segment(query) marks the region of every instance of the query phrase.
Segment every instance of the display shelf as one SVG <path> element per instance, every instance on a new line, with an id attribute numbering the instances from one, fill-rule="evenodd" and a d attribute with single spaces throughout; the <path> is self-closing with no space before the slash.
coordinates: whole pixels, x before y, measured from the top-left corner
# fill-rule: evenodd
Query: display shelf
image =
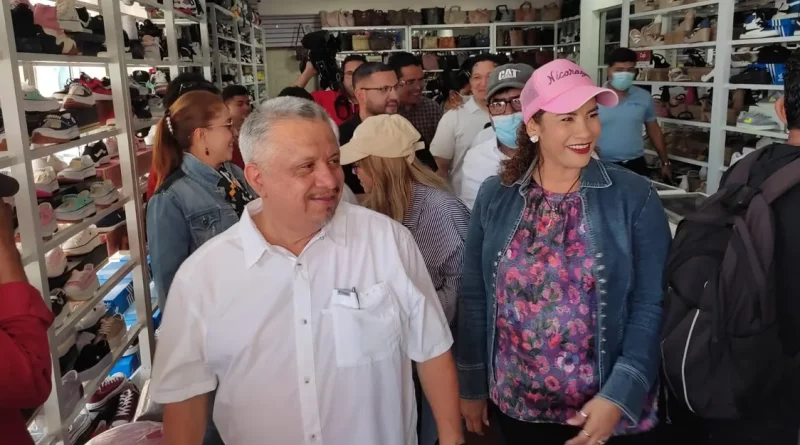
<path id="1" fill-rule="evenodd" d="M 694 9 L 718 4 L 721 0 L 706 0 L 683 5 L 666 8 L 657 9 L 652 11 L 630 14 L 631 19 L 641 18 L 675 13 L 683 11 L 687 9 Z"/>
<path id="2" fill-rule="evenodd" d="M 575 46 L 579 46 L 580 44 L 580 42 L 571 42 L 567 43 L 560 43 L 553 46 L 562 47 Z"/>
<path id="3" fill-rule="evenodd" d="M 112 58 L 106 57 L 76 56 L 49 54 L 34 53 L 17 53 L 17 57 L 20 62 L 29 62 L 33 64 L 53 64 L 61 66 L 74 66 L 97 65 L 106 65 L 111 62 Z"/>
<path id="4" fill-rule="evenodd" d="M 708 82 L 682 82 L 660 81 L 633 81 L 634 85 L 645 86 L 662 86 L 689 87 L 708 88 L 712 88 L 715 84 Z"/>
<path id="5" fill-rule="evenodd" d="M 119 135 L 123 132 L 117 128 L 111 129 L 107 127 L 101 127 L 82 134 L 81 138 L 68 142 L 59 144 L 49 145 L 33 148 L 30 151 L 30 159 L 35 159 L 55 154 L 65 150 L 93 143 L 110 137 L 114 137 Z"/>
<path id="6" fill-rule="evenodd" d="M 220 40 L 227 41 L 232 43 L 236 43 L 238 42 L 237 40 L 226 36 L 219 35 L 218 34 L 216 38 L 217 38 Z"/>
<path id="7" fill-rule="evenodd" d="M 535 21 L 533 22 L 506 22 L 494 23 L 493 25 L 498 28 L 513 27 L 531 27 L 550 26 L 554 26 L 558 23 L 554 21 Z"/>
<path id="8" fill-rule="evenodd" d="M 725 126 L 724 129 L 729 132 L 733 132 L 737 133 L 748 134 L 763 137 L 768 137 L 776 139 L 781 139 L 785 140 L 788 139 L 788 134 L 784 132 L 774 131 L 755 130 L 736 126 Z"/>
<path id="9" fill-rule="evenodd" d="M 731 46 L 759 46 L 771 44 L 789 43 L 800 42 L 800 36 L 791 36 L 787 37 L 774 37 L 766 38 L 744 39 L 740 39 L 731 41 Z"/>
<path id="10" fill-rule="evenodd" d="M 783 85 L 761 84 L 725 84 L 724 87 L 731 90 L 735 89 L 758 90 L 781 91 L 785 90 Z"/>
<path id="11" fill-rule="evenodd" d="M 75 235 L 112 213 L 123 208 L 126 203 L 132 199 L 129 197 L 121 196 L 119 201 L 108 207 L 102 208 L 98 208 L 94 216 L 86 218 L 80 222 L 61 228 L 54 234 L 52 238 L 43 243 L 43 248 L 47 253 L 54 248 L 59 246 Z"/>
<path id="12" fill-rule="evenodd" d="M 347 51 L 340 51 L 336 54 L 342 54 L 346 55 L 353 54 L 372 54 L 385 53 L 408 52 L 404 49 L 391 49 L 387 50 L 369 50 Z"/>
<path id="13" fill-rule="evenodd" d="M 353 27 L 323 27 L 322 30 L 333 32 L 362 32 L 378 30 L 403 30 L 407 28 L 407 26 L 355 26 Z"/>
<path id="14" fill-rule="evenodd" d="M 137 132 L 146 128 L 149 128 L 155 125 L 157 125 L 160 120 L 160 117 L 154 117 L 150 119 L 136 120 L 134 122 L 133 129 Z"/>
<path id="15" fill-rule="evenodd" d="M 668 159 L 675 161 L 689 164 L 701 167 L 708 167 L 708 162 L 692 159 L 670 154 L 668 154 Z M 647 154 L 655 156 L 659 156 L 658 153 L 652 150 L 648 150 L 644 150 L 645 154 Z"/>
<path id="16" fill-rule="evenodd" d="M 463 51 L 461 52 L 484 50 L 491 50 L 491 47 L 471 47 L 467 48 L 446 48 L 424 49 L 414 49 L 410 52 L 450 52 Z"/>
<path id="17" fill-rule="evenodd" d="M 439 30 L 460 29 L 467 28 L 480 29 L 493 27 L 491 23 L 487 23 L 485 24 L 448 24 L 426 25 L 413 25 L 408 27 L 410 31 L 421 30 Z M 517 26 L 523 26 L 525 25 L 517 24 Z M 508 22 L 503 24 L 509 24 Z M 553 22 L 549 22 L 552 24 Z"/>
<path id="18" fill-rule="evenodd" d="M 527 49 L 548 49 L 555 48 L 556 45 L 523 45 L 521 46 L 499 46 L 495 48 L 498 50 L 506 50 Z"/>
<path id="19" fill-rule="evenodd" d="M 0 169 L 4 169 L 12 166 L 18 163 L 18 160 L 16 156 L 7 153 L 3 153 L 5 154 L 0 155 Z"/>
<path id="20" fill-rule="evenodd" d="M 703 122 L 690 120 L 685 120 L 672 118 L 668 118 L 658 117 L 657 120 L 662 123 L 670 124 L 675 125 L 682 125 L 695 127 L 702 128 L 711 128 L 711 124 L 707 122 Z"/>
<path id="21" fill-rule="evenodd" d="M 679 50 L 696 48 L 700 48 L 715 47 L 718 42 L 701 42 L 699 43 L 689 43 L 679 44 L 661 45 L 630 48 L 636 51 L 642 51 L 649 50 L 653 51 L 664 50 Z"/>

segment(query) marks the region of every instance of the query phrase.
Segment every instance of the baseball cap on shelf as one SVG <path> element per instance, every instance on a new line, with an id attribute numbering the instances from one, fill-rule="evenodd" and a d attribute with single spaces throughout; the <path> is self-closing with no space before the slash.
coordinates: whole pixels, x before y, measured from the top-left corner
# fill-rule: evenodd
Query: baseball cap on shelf
<path id="1" fill-rule="evenodd" d="M 503 90 L 511 88 L 519 89 L 523 89 L 526 83 L 531 77 L 534 71 L 531 66 L 524 64 L 506 64 L 496 68 L 490 75 L 487 87 L 487 98 L 490 98 L 494 95 Z"/>
<path id="2" fill-rule="evenodd" d="M 596 86 L 589 75 L 578 65 L 566 59 L 559 59 L 548 63 L 537 69 L 525 86 L 521 95 L 524 121 L 528 121 L 540 110 L 560 114 L 573 112 L 578 109 L 594 97 L 600 105 L 608 107 L 616 106 L 618 102 L 618 96 L 612 90 Z"/>
<path id="3" fill-rule="evenodd" d="M 350 142 L 340 148 L 340 164 L 348 165 L 370 156 L 375 156 L 385 158 L 405 158 L 409 164 L 414 161 L 416 151 L 424 148 L 424 142 L 420 141 L 421 135 L 409 121 L 399 114 L 373 116 L 366 119 L 357 127 Z"/>
<path id="4" fill-rule="evenodd" d="M 0 198 L 6 198 L 11 197 L 17 193 L 19 189 L 19 183 L 12 177 L 4 173 L 0 172 Z"/>

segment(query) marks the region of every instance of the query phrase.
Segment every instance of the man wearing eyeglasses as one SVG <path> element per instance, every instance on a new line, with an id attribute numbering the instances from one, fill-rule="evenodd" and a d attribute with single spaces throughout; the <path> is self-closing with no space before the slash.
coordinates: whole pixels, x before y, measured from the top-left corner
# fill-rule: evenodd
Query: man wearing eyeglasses
<path id="1" fill-rule="evenodd" d="M 517 130 L 523 121 L 520 94 L 526 83 L 533 74 L 533 68 L 524 64 L 508 64 L 497 67 L 490 75 L 487 90 L 487 105 L 491 120 L 492 127 L 485 130 L 493 132 L 493 136 L 467 151 L 463 162 L 460 192 L 458 196 L 471 210 L 481 184 L 489 177 L 497 175 L 501 162 L 511 158 L 517 149 Z M 480 135 L 475 140 L 482 139 Z"/>
<path id="2" fill-rule="evenodd" d="M 359 113 L 339 126 L 339 139 L 340 145 L 347 144 L 351 139 L 357 127 L 368 117 L 386 114 L 397 114 L 399 107 L 398 89 L 399 85 L 397 76 L 392 68 L 386 64 L 375 62 L 369 62 L 362 65 L 355 70 L 352 81 L 355 96 L 359 104 Z M 357 195 L 365 193 L 357 176 L 349 168 L 345 168 L 345 182 L 353 191 Z"/>
<path id="3" fill-rule="evenodd" d="M 400 107 L 398 113 L 410 121 L 416 130 L 420 133 L 425 144 L 425 148 L 416 152 L 417 158 L 436 172 L 437 167 L 436 163 L 429 149 L 439 123 L 443 114 L 443 108 L 433 100 L 422 95 L 426 85 L 421 59 L 412 54 L 405 52 L 396 53 L 390 57 L 388 63 L 394 70 L 399 80 L 399 86 L 398 95 Z"/>

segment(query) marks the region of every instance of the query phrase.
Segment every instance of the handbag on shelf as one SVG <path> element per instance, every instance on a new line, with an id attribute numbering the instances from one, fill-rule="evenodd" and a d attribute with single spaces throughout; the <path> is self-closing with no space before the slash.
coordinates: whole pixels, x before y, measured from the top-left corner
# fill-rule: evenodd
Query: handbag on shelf
<path id="1" fill-rule="evenodd" d="M 422 48 L 425 49 L 434 49 L 438 48 L 439 41 L 437 37 L 433 36 L 430 36 L 426 35 L 423 39 L 422 44 Z"/>
<path id="2" fill-rule="evenodd" d="M 438 55 L 438 61 L 439 69 L 444 70 L 458 70 L 460 66 L 457 56 L 453 55 Z"/>
<path id="3" fill-rule="evenodd" d="M 411 9 L 404 9 L 403 11 L 404 25 L 409 26 L 417 26 L 422 24 L 422 13 L 418 11 L 415 11 Z"/>
<path id="4" fill-rule="evenodd" d="M 470 58 L 471 54 L 467 52 L 457 52 L 456 55 L 458 66 L 459 68 Z"/>
<path id="5" fill-rule="evenodd" d="M 303 62 L 307 60 L 309 53 L 307 49 L 302 46 L 302 38 L 306 35 L 301 24 L 299 24 L 295 33 L 294 43 L 295 51 L 295 60 L 298 61 Z"/>
<path id="6" fill-rule="evenodd" d="M 329 27 L 339 27 L 339 19 L 340 11 L 330 11 L 332 12 L 324 11 L 320 11 L 320 19 L 322 28 Z"/>
<path id="7" fill-rule="evenodd" d="M 387 13 L 387 20 L 390 26 L 402 26 L 405 24 L 404 19 L 404 12 L 401 10 L 388 10 Z"/>
<path id="8" fill-rule="evenodd" d="M 496 11 L 494 21 L 495 23 L 500 22 L 514 22 L 514 14 L 509 9 L 507 5 L 500 5 L 496 7 Z"/>
<path id="9" fill-rule="evenodd" d="M 535 21 L 535 11 L 530 1 L 525 1 L 515 12 L 515 22 L 531 22 Z"/>
<path id="10" fill-rule="evenodd" d="M 371 32 L 368 38 L 368 45 L 370 50 L 377 51 L 381 51 L 390 50 L 394 43 L 394 36 L 385 33 L 375 32 Z"/>
<path id="11" fill-rule="evenodd" d="M 524 34 L 523 30 L 514 29 L 509 31 L 509 46 L 525 46 Z"/>
<path id="12" fill-rule="evenodd" d="M 536 53 L 538 52 L 534 50 L 528 50 L 526 51 L 514 51 L 511 58 L 513 63 L 520 63 L 528 65 L 532 67 L 538 67 Z"/>
<path id="13" fill-rule="evenodd" d="M 473 39 L 474 41 L 474 47 L 489 47 L 490 45 L 490 39 L 488 35 L 481 33 L 477 33 L 479 34 L 475 34 Z"/>
<path id="14" fill-rule="evenodd" d="M 453 6 L 445 13 L 444 20 L 445 24 L 465 24 L 467 21 L 467 12 L 461 10 L 461 6 Z"/>
<path id="15" fill-rule="evenodd" d="M 353 14 L 347 11 L 341 11 L 338 17 L 338 27 L 351 27 L 355 26 L 354 18 Z"/>
<path id="16" fill-rule="evenodd" d="M 551 3 L 544 6 L 541 13 L 543 21 L 556 21 L 561 19 L 561 10 L 558 3 Z"/>
<path id="17" fill-rule="evenodd" d="M 468 48 L 473 46 L 473 37 L 468 35 L 461 35 L 456 38 L 456 47 L 459 48 Z"/>
<path id="18" fill-rule="evenodd" d="M 489 10 L 485 9 L 477 9 L 473 10 L 467 12 L 468 18 L 468 22 L 474 24 L 485 24 L 491 22 Z"/>
<path id="19" fill-rule="evenodd" d="M 438 47 L 440 48 L 449 49 L 456 48 L 456 42 L 455 37 L 450 36 L 452 37 L 439 37 L 438 40 Z"/>
<path id="20" fill-rule="evenodd" d="M 423 54 L 422 59 L 423 69 L 429 71 L 435 70 L 439 70 L 438 57 L 434 54 Z"/>
<path id="21" fill-rule="evenodd" d="M 422 8 L 421 11 L 423 24 L 428 25 L 444 24 L 444 8 L 435 7 L 433 8 Z"/>
<path id="22" fill-rule="evenodd" d="M 366 35 L 360 34 L 362 35 L 352 35 L 352 45 L 353 51 L 370 51 L 369 37 Z"/>
<path id="23" fill-rule="evenodd" d="M 340 43 L 340 51 L 353 51 L 352 40 L 352 36 L 349 34 L 344 33 L 340 33 L 339 37 Z"/>
<path id="24" fill-rule="evenodd" d="M 388 24 L 386 12 L 381 10 L 372 10 L 370 17 L 370 26 L 385 26 Z"/>
<path id="25" fill-rule="evenodd" d="M 420 47 L 419 37 L 417 36 L 413 36 L 411 39 L 411 48 L 414 49 L 419 49 Z"/>
<path id="26" fill-rule="evenodd" d="M 354 10 L 353 12 L 354 22 L 354 26 L 370 26 L 371 11 Z"/>
<path id="27" fill-rule="evenodd" d="M 526 30 L 525 31 L 524 40 L 524 44 L 530 46 L 536 45 L 538 38 L 537 40 L 538 29 L 534 28 L 530 28 Z"/>

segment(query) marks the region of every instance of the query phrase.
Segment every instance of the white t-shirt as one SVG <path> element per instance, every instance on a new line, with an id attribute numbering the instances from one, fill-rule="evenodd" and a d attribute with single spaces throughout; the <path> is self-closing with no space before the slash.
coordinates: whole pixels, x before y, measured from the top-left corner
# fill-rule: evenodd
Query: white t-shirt
<path id="1" fill-rule="evenodd" d="M 311 240 L 299 256 L 266 241 L 250 216 L 262 211 L 261 199 L 250 202 L 237 225 L 208 241 L 180 266 L 169 293 L 153 369 L 152 399 L 159 404 L 178 402 L 216 390 L 213 419 L 225 444 L 354 444 L 417 445 L 416 408 L 411 361 L 424 362 L 447 352 L 453 343 L 451 333 L 427 268 L 411 233 L 402 225 L 385 216 L 362 207 L 340 202 L 333 219 Z"/>
<path id="2" fill-rule="evenodd" d="M 464 156 L 472 145 L 475 138 L 485 127 L 491 121 L 488 113 L 479 108 L 473 97 L 460 108 L 454 109 L 445 113 L 440 121 L 435 135 L 431 143 L 430 151 L 433 156 L 451 160 L 448 173 L 450 185 L 455 195 L 460 196 L 461 172 Z"/>
<path id="3" fill-rule="evenodd" d="M 498 149 L 497 140 L 492 129 L 486 129 L 491 131 L 491 138 L 486 139 L 483 133 L 476 138 L 476 142 L 483 139 L 483 142 L 470 149 L 465 156 L 463 163 L 459 198 L 472 210 L 477 195 L 481 185 L 489 177 L 498 175 L 501 161 L 510 159 Z"/>

